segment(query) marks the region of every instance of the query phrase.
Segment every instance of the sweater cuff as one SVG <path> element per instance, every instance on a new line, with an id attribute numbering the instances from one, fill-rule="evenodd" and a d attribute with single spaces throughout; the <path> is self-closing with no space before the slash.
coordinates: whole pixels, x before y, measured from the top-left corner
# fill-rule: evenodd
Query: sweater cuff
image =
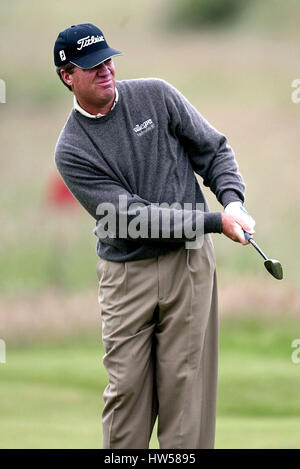
<path id="1" fill-rule="evenodd" d="M 238 201 L 242 203 L 243 205 L 244 201 L 244 197 L 240 197 L 238 193 L 236 191 L 232 190 L 227 190 L 223 192 L 221 196 L 221 202 L 224 208 L 229 204 L 229 203 Z"/>
<path id="2" fill-rule="evenodd" d="M 204 217 L 204 233 L 222 233 L 222 216 L 220 212 L 205 212 Z"/>

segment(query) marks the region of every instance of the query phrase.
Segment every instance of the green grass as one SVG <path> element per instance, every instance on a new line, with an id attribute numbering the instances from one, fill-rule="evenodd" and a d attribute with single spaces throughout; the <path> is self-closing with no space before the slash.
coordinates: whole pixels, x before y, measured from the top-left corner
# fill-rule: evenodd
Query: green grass
<path id="1" fill-rule="evenodd" d="M 83 232 L 72 238 L 72 243 L 68 243 L 67 236 L 59 238 L 45 232 L 44 237 L 39 236 L 35 236 L 28 240 L 26 244 L 22 243 L 8 242 L 2 256 L 3 267 L 0 270 L 0 277 L 1 289 L 9 296 L 23 295 L 27 292 L 44 290 L 48 287 L 56 287 L 62 289 L 76 290 L 95 285 L 96 281 L 96 264 L 98 259 L 96 253 L 96 242 L 92 245 L 93 237 L 92 230 L 86 237 Z"/>
<path id="2" fill-rule="evenodd" d="M 106 373 L 102 363 L 103 349 L 97 338 L 93 337 L 88 340 L 64 343 L 40 344 L 21 346 L 7 346 L 7 364 L 0 364 L 0 413 L 1 417 L 0 432 L 0 448 L 101 448 L 101 414 L 103 403 L 101 396 L 106 385 Z M 291 361 L 291 341 L 299 335 L 299 324 L 290 320 L 224 319 L 221 324 L 216 448 L 300 448 L 300 408 L 299 404 L 300 368 Z M 158 443 L 154 432 L 150 446 L 158 449 Z"/>

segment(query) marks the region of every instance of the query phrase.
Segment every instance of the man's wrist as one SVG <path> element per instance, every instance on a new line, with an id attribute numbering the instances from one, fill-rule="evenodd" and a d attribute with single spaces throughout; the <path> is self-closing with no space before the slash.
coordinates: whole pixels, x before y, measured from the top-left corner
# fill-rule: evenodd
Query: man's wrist
<path id="1" fill-rule="evenodd" d="M 233 202 L 240 202 L 242 205 L 244 201 L 244 198 L 239 196 L 239 195 L 236 191 L 232 190 L 227 190 L 223 192 L 221 198 L 221 202 L 224 208 L 226 208 L 228 205 L 229 204 Z"/>
<path id="2" fill-rule="evenodd" d="M 219 212 L 205 212 L 204 217 L 204 233 L 222 233 L 222 214 Z"/>

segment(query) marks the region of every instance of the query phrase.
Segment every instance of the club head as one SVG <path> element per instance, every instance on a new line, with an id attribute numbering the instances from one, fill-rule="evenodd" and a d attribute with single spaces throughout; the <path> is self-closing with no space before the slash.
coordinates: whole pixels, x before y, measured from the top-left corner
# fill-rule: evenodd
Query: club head
<path id="1" fill-rule="evenodd" d="M 278 260 L 273 259 L 269 259 L 265 261 L 264 264 L 269 273 L 275 278 L 281 280 L 283 277 L 283 272 L 281 264 Z"/>

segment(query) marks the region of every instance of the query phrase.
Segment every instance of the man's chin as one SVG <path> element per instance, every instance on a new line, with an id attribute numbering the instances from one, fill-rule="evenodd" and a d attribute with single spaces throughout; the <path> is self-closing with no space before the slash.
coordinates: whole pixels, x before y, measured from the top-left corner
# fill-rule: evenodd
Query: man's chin
<path id="1" fill-rule="evenodd" d="M 100 99 L 101 98 L 113 99 L 115 95 L 115 87 L 113 83 L 105 85 L 96 85 L 96 92 Z"/>

